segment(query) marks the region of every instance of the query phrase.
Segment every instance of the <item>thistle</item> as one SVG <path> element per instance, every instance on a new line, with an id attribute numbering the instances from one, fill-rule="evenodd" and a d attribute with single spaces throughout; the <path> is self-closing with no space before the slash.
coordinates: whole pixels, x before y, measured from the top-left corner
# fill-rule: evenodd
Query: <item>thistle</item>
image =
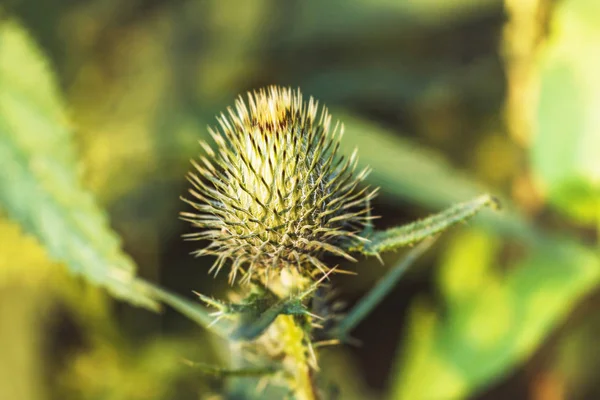
<path id="1" fill-rule="evenodd" d="M 246 102 L 240 96 L 235 106 L 218 118 L 219 129 L 209 129 L 215 146 L 201 142 L 204 152 L 197 161 L 192 161 L 194 170 L 188 174 L 191 199 L 184 199 L 195 211 L 181 213 L 182 218 L 191 223 L 195 231 L 185 236 L 189 239 L 207 241 L 206 247 L 195 252 L 196 256 L 215 255 L 216 260 L 211 269 L 215 274 L 227 267 L 232 285 L 238 277 L 245 285 L 239 286 L 230 303 L 198 294 L 201 300 L 217 310 L 211 314 L 203 310 L 199 315 L 183 304 L 180 308 L 231 342 L 238 361 L 234 368 L 219 369 L 203 367 L 207 373 L 230 377 L 264 375 L 262 382 L 283 384 L 296 399 L 321 399 L 324 394 L 317 381 L 318 359 L 316 349 L 322 345 L 349 341 L 349 333 L 390 290 L 412 262 L 433 243 L 432 237 L 452 225 L 471 217 L 484 207 L 497 204 L 492 197 L 485 195 L 411 224 L 382 231 L 372 231 L 370 203 L 378 191 L 363 184 L 369 169 L 357 170 L 356 150 L 349 158 L 338 153 L 344 127 L 339 123 L 332 125 L 328 111 L 311 98 L 304 102 L 300 91 L 271 87 L 248 94 Z M 330 268 L 321 260 L 328 254 L 355 261 L 351 253 L 374 255 L 421 241 L 361 302 L 343 316 L 338 308 L 324 300 L 330 289 L 323 283 L 338 268 Z"/>
<path id="2" fill-rule="evenodd" d="M 231 283 L 240 275 L 247 282 L 255 278 L 266 281 L 274 273 L 293 268 L 303 277 L 326 273 L 329 269 L 319 258 L 327 253 L 354 260 L 345 250 L 351 243 L 363 239 L 358 235 L 369 220 L 369 203 L 377 191 L 358 187 L 368 174 L 368 168 L 355 174 L 357 160 L 356 151 L 349 157 L 340 156 L 338 150 L 344 127 L 337 122 L 332 128 L 329 112 L 311 98 L 305 103 L 300 92 L 274 87 L 248 94 L 246 103 L 239 97 L 234 108 L 217 118 L 221 129 L 210 130 L 216 149 L 202 142 L 206 155 L 193 162 L 195 171 L 189 174 L 191 200 L 183 199 L 195 209 L 195 213 L 182 213 L 183 218 L 201 231 L 187 235 L 188 239 L 209 240 L 209 245 L 195 254 L 199 256 L 211 254 L 217 257 L 212 269 L 216 274 L 229 262 L 231 269 L 229 275 Z"/>

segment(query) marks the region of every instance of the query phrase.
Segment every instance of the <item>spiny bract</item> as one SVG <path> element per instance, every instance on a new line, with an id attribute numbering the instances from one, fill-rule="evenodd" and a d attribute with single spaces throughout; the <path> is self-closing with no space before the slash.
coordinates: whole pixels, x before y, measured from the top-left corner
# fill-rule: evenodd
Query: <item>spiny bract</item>
<path id="1" fill-rule="evenodd" d="M 344 249 L 352 242 L 361 239 L 357 234 L 369 221 L 369 203 L 377 191 L 358 187 L 369 171 L 365 169 L 356 175 L 356 150 L 349 158 L 337 154 L 344 127 L 338 123 L 331 130 L 331 115 L 312 98 L 304 103 L 300 91 L 275 87 L 253 92 L 248 94 L 246 104 L 241 97 L 237 99 L 235 109 L 228 108 L 228 115 L 221 114 L 218 120 L 221 129 L 209 130 L 216 144 L 216 151 L 202 141 L 206 155 L 200 157 L 200 162 L 192 161 L 195 171 L 188 174 L 188 179 L 194 187 L 189 190 L 194 199 L 183 199 L 195 209 L 194 213 L 184 212 L 181 217 L 201 230 L 186 236 L 190 239 L 211 241 L 207 247 L 196 252 L 197 256 L 211 254 L 218 257 L 211 270 L 218 272 L 226 263 L 231 263 L 230 281 L 234 281 L 239 273 L 247 282 L 254 278 L 268 279 L 271 273 L 287 268 L 296 268 L 304 277 L 326 272 L 330 269 L 318 258 L 326 252 L 354 260 Z"/>

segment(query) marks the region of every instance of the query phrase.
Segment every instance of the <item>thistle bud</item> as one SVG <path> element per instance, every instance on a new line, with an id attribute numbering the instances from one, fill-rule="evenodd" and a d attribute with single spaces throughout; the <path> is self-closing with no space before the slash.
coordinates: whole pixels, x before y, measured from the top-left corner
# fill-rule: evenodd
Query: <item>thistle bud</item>
<path id="1" fill-rule="evenodd" d="M 188 174 L 191 199 L 184 199 L 195 211 L 182 213 L 182 218 L 199 231 L 186 235 L 189 239 L 210 241 L 206 247 L 194 253 L 198 256 L 214 254 L 217 258 L 211 270 L 217 273 L 227 264 L 230 268 L 229 279 L 233 282 L 239 274 L 246 282 L 255 279 L 268 279 L 271 274 L 286 269 L 296 269 L 302 276 L 311 277 L 330 270 L 320 259 L 327 253 L 354 260 L 345 250 L 351 243 L 361 239 L 358 234 L 369 221 L 369 203 L 377 191 L 359 186 L 368 174 L 367 168 L 355 174 L 357 161 L 356 150 L 349 158 L 337 153 L 344 128 L 338 123 L 332 128 L 329 112 L 312 98 L 304 102 L 300 92 L 285 88 L 271 87 L 248 94 L 246 103 L 240 96 L 233 107 L 217 118 L 220 127 L 210 131 L 215 147 L 201 141 L 205 153 L 196 161 L 192 161 L 194 170 Z"/>

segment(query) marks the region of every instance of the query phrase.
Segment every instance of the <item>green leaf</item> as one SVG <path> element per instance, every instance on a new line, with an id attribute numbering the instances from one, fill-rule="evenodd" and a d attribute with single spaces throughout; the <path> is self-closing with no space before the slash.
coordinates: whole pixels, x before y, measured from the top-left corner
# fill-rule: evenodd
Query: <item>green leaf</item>
<path id="1" fill-rule="evenodd" d="M 248 341 L 256 339 L 263 334 L 266 330 L 276 319 L 280 315 L 304 315 L 309 313 L 304 307 L 300 296 L 296 296 L 288 299 L 281 299 L 265 309 L 259 309 L 253 308 L 241 313 L 238 325 L 235 330 L 231 333 L 230 337 L 235 340 L 241 340 Z"/>
<path id="2" fill-rule="evenodd" d="M 600 29 L 596 20 L 589 17 L 600 13 L 599 3 L 585 0 L 573 0 L 559 4 L 554 15 L 552 34 L 539 66 L 540 82 L 539 103 L 537 107 L 536 130 L 531 150 L 532 164 L 541 191 L 546 194 L 549 202 L 559 210 L 583 223 L 591 224 L 600 218 L 600 158 L 598 154 L 600 147 L 600 119 L 597 112 L 600 107 L 600 59 L 596 56 L 600 43 Z"/>
<path id="3" fill-rule="evenodd" d="M 592 289 L 600 281 L 600 260 L 594 252 L 575 244 L 562 241 L 548 241 L 535 246 L 525 258 L 513 265 L 506 276 L 501 276 L 493 264 L 501 248 L 498 238 L 480 231 L 468 231 L 457 236 L 448 251 L 440 273 L 440 284 L 447 306 L 443 318 L 421 304 L 413 309 L 406 356 L 398 366 L 391 398 L 429 399 L 436 398 L 463 398 L 493 381 L 530 356 L 547 333 L 568 314 L 578 299 Z"/>
<path id="4" fill-rule="evenodd" d="M 309 314 L 303 303 L 304 298 L 315 290 L 317 286 L 316 284 L 307 290 L 289 298 L 280 299 L 271 292 L 257 286 L 253 286 L 253 292 L 240 303 L 230 303 L 217 300 L 199 293 L 195 293 L 200 299 L 216 311 L 211 313 L 205 307 L 187 300 L 156 287 L 150 287 L 156 298 L 161 300 L 208 330 L 222 337 L 234 340 L 249 341 L 256 339 L 272 324 L 279 315 L 305 315 Z"/>
<path id="5" fill-rule="evenodd" d="M 410 245 L 439 233 L 445 230 L 451 226 L 464 221 L 472 217 L 478 212 L 485 207 L 492 206 L 498 208 L 500 203 L 494 198 L 488 195 L 483 195 L 473 200 L 455 205 L 439 213 L 419 221 L 398 227 L 392 228 L 385 231 L 376 232 L 368 238 L 369 242 L 362 243 L 358 246 L 350 249 L 368 255 L 377 255 L 381 252 L 393 250 L 405 246 Z"/>
<path id="6" fill-rule="evenodd" d="M 45 247 L 52 258 L 66 263 L 71 271 L 81 275 L 88 281 L 105 287 L 114 295 L 137 305 L 153 308 L 158 306 L 147 293 L 147 286 L 136 279 L 134 263 L 121 251 L 118 238 L 111 230 L 102 211 L 80 182 L 77 172 L 77 162 L 71 136 L 71 132 L 54 78 L 48 70 L 43 57 L 19 25 L 14 22 L 3 22 L 0 26 L 0 158 L 2 165 L 0 172 L 0 204 L 12 218 L 19 222 L 27 231 L 35 235 Z"/>

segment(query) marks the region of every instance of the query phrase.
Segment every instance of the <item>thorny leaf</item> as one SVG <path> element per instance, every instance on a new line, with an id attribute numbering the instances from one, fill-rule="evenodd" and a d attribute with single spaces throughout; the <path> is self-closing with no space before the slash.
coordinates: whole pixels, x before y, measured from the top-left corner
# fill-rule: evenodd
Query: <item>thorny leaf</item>
<path id="1" fill-rule="evenodd" d="M 357 251 L 367 255 L 373 255 L 377 256 L 381 252 L 392 250 L 405 246 L 410 245 L 439 233 L 460 222 L 462 222 L 472 217 L 482 209 L 489 206 L 499 208 L 499 204 L 497 200 L 489 195 L 483 195 L 473 200 L 455 205 L 437 214 L 416 222 L 382 231 L 376 232 L 369 237 L 369 242 L 362 242 L 349 249 L 352 251 Z"/>
<path id="2" fill-rule="evenodd" d="M 202 301 L 217 309 L 217 312 L 207 315 L 214 320 L 208 324 L 209 328 L 218 324 L 222 325 L 222 319 L 236 321 L 236 325 L 227 336 L 232 340 L 249 341 L 254 340 L 264 333 L 279 315 L 310 315 L 303 303 L 306 296 L 315 290 L 319 282 L 307 290 L 299 293 L 288 298 L 280 299 L 266 289 L 254 286 L 251 294 L 241 303 L 231 303 L 221 302 L 196 292 Z M 206 321 L 202 320 L 204 326 Z"/>

